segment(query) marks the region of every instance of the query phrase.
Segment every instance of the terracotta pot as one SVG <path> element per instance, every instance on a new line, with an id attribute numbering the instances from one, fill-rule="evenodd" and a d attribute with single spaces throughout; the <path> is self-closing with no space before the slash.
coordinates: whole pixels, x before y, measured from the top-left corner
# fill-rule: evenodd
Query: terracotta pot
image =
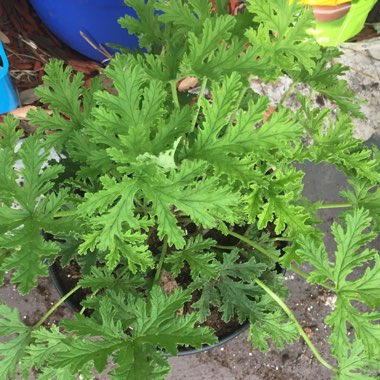
<path id="1" fill-rule="evenodd" d="M 345 16 L 349 11 L 351 7 L 351 2 L 347 2 L 347 3 L 340 4 L 335 6 L 313 6 L 313 11 L 315 18 L 318 22 L 329 22 L 337 20 Z"/>

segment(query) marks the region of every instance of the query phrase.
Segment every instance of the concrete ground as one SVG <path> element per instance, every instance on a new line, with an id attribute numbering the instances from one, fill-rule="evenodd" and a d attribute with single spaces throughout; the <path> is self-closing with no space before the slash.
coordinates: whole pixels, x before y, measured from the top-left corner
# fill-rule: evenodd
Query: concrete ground
<path id="1" fill-rule="evenodd" d="M 301 341 L 281 351 L 272 348 L 266 355 L 254 350 L 246 339 L 246 334 L 242 334 L 221 348 L 196 355 L 170 359 L 173 369 L 167 380 L 204 380 L 208 379 L 231 380 L 300 380 L 312 378 L 320 380 L 330 380 L 330 373 L 316 361 L 307 346 Z M 349 45 L 345 47 L 344 62 L 353 66 L 348 78 L 357 94 L 368 102 L 362 109 L 368 117 L 367 121 L 358 124 L 357 134 L 369 142 L 378 144 L 380 140 L 380 60 L 380 44 L 371 46 Z M 332 295 L 321 288 L 307 284 L 295 274 L 288 272 L 286 278 L 291 294 L 287 303 L 295 313 L 313 342 L 325 358 L 329 355 L 326 340 L 329 330 L 323 322 L 324 316 L 330 312 L 333 302 Z M 22 317 L 25 321 L 32 324 L 59 298 L 48 279 L 42 279 L 38 288 L 25 297 L 21 296 L 13 285 L 6 283 L 0 290 L 0 300 L 12 306 L 20 309 Z M 338 191 L 345 187 L 345 178 L 329 165 L 308 165 L 306 169 L 307 173 L 305 180 L 305 194 L 312 200 L 324 199 L 327 203 L 339 201 Z M 334 218 L 334 212 L 323 211 L 320 215 L 324 222 L 323 229 L 328 230 Z M 71 314 L 64 305 L 51 317 L 50 322 Z M 333 247 L 332 239 L 328 235 L 326 240 L 330 247 Z"/>

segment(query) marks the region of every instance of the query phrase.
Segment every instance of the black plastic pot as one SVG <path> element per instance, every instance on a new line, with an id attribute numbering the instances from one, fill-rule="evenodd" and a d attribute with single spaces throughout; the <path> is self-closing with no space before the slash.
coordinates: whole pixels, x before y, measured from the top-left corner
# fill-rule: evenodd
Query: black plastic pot
<path id="1" fill-rule="evenodd" d="M 202 348 L 200 349 L 188 348 L 181 348 L 179 351 L 178 356 L 185 356 L 199 353 L 208 351 L 209 350 L 219 347 L 232 340 L 248 329 L 249 323 L 250 322 L 246 321 L 233 332 L 219 338 L 218 342 L 212 345 L 206 345 Z"/>
<path id="2" fill-rule="evenodd" d="M 229 341 L 235 338 L 247 329 L 250 322 L 246 321 L 233 332 L 225 335 L 219 338 L 218 342 L 212 345 L 206 345 L 200 349 L 190 348 L 184 347 L 179 350 L 178 356 L 185 356 L 199 353 L 203 352 L 219 347 L 223 345 Z M 49 274 L 51 279 L 60 296 L 61 297 L 65 296 L 71 289 L 67 289 L 60 279 L 58 273 L 58 266 L 54 263 L 49 269 Z M 74 312 L 79 312 L 80 308 L 77 303 L 71 295 L 65 302 L 65 303 L 70 310 Z"/>

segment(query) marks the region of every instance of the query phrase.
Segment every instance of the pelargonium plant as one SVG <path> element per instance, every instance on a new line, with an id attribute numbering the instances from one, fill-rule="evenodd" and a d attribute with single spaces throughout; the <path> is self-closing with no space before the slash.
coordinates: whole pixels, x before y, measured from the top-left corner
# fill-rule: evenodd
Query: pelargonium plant
<path id="1" fill-rule="evenodd" d="M 98 77 L 85 86 L 82 75 L 54 60 L 47 67 L 43 85 L 36 91 L 51 113 L 42 108 L 30 113 L 31 123 L 39 128 L 26 137 L 10 116 L 0 126 L 0 231 L 1 273 L 11 272 L 11 280 L 23 295 L 35 287 L 39 276 L 47 276 L 50 265 L 79 267 L 80 279 L 34 326 L 24 325 L 18 311 L 4 304 L 0 305 L 0 379 L 15 379 L 17 371 L 25 380 L 33 370 L 37 379 L 90 379 L 104 371 L 113 379 L 163 379 L 170 370 L 167 357 L 190 348 L 215 344 L 220 336 L 248 323 L 248 337 L 255 348 L 266 350 L 271 340 L 280 348 L 302 337 L 318 360 L 331 371 L 333 379 L 377 379 L 380 368 L 380 271 L 379 254 L 365 245 L 375 238 L 379 229 L 380 181 L 378 154 L 353 137 L 353 118 L 363 116 L 353 94 L 340 76 L 348 69 L 331 61 L 339 55 L 335 49 L 323 49 L 306 33 L 313 20 L 308 10 L 286 0 L 251 0 L 234 16 L 227 13 L 227 0 L 217 0 L 214 5 L 204 0 L 126 0 L 136 11 L 139 18 L 125 17 L 119 23 L 138 35 L 142 51 L 118 53 L 104 71 L 105 78 Z M 285 302 L 287 293 L 282 270 L 294 271 L 307 281 L 336 293 L 335 308 L 325 321 L 330 327 L 331 357 L 323 359 Z M 302 196 L 304 173 L 295 162 L 332 163 L 347 176 L 350 187 L 343 194 L 346 204 L 325 204 L 323 196 L 315 203 Z M 343 210 L 331 228 L 337 244 L 335 252 L 327 252 L 316 211 L 331 207 Z M 43 323 L 70 295 L 82 291 L 81 309 L 70 319 L 49 327 Z M 266 86 L 286 75 L 293 83 L 278 104 L 251 89 L 252 78 Z M 317 95 L 327 97 L 335 107 L 316 108 L 311 100 Z M 290 110 L 285 100 L 291 92 L 297 94 L 297 104 Z M 47 158 L 54 148 L 60 160 Z M 210 322 L 216 318 L 223 331 Z"/>

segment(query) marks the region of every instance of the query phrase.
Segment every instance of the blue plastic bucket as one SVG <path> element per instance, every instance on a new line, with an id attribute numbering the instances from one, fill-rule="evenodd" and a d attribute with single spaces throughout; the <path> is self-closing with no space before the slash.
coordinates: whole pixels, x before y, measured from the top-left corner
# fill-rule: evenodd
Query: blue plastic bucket
<path id="1" fill-rule="evenodd" d="M 17 108 L 19 104 L 17 95 L 14 88 L 8 73 L 9 65 L 2 43 L 0 41 L 0 114 L 2 114 L 13 110 Z"/>
<path id="2" fill-rule="evenodd" d="M 99 62 L 104 60 L 105 56 L 97 51 L 81 36 L 80 32 L 82 32 L 96 45 L 102 44 L 111 55 L 116 51 L 105 46 L 110 43 L 121 45 L 131 49 L 138 47 L 138 41 L 136 36 L 130 35 L 126 29 L 121 28 L 117 20 L 127 14 L 136 17 L 136 14 L 132 8 L 126 6 L 123 0 L 29 0 L 36 12 L 49 29 L 61 40 L 72 48 L 90 58 Z"/>

